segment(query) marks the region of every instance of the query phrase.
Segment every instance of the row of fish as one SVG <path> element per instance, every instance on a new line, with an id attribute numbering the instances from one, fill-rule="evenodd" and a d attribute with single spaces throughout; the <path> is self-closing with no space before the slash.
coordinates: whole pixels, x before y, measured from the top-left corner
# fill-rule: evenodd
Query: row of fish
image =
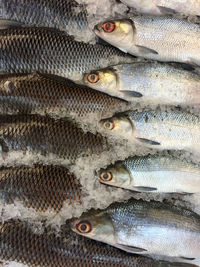
<path id="1" fill-rule="evenodd" d="M 71 166 L 77 164 L 78 159 L 113 151 L 114 144 L 109 142 L 109 136 L 118 140 L 126 140 L 130 144 L 158 151 L 169 150 L 182 150 L 199 154 L 200 117 L 180 108 L 165 108 L 161 105 L 195 106 L 200 104 L 199 74 L 198 76 L 200 32 L 199 26 L 188 21 L 168 16 L 158 17 L 135 16 L 130 19 L 108 20 L 95 26 L 94 33 L 115 47 L 103 44 L 91 44 L 78 41 L 69 35 L 74 31 L 84 32 L 88 27 L 86 6 L 67 0 L 53 1 L 39 0 L 35 1 L 9 0 L 0 0 L 0 26 L 0 72 L 0 155 L 4 163 L 12 152 L 30 153 L 33 166 L 22 166 L 23 159 L 19 158 L 18 166 L 1 166 L 0 171 L 0 199 L 5 204 L 11 204 L 18 200 L 27 208 L 32 208 L 38 212 L 52 211 L 59 214 L 64 204 L 82 203 L 84 192 L 81 182 L 71 170 Z M 181 266 L 181 262 L 200 265 L 200 216 L 186 209 L 159 202 L 130 199 L 127 203 L 114 203 L 104 210 L 92 210 L 62 227 L 59 238 L 46 228 L 43 233 L 33 233 L 30 223 L 13 220 L 0 224 L 0 254 L 2 259 L 8 261 L 12 260 L 33 266 L 166 266 L 158 260 L 171 258 L 175 266 Z M 157 193 L 198 193 L 200 184 L 200 166 L 189 161 L 170 154 L 160 153 L 134 156 L 94 172 L 101 183 L 138 192 Z M 129 0 L 131 6 L 145 13 L 163 14 L 179 12 L 194 16 L 195 5 L 190 13 L 180 9 L 180 3 L 167 5 L 154 1 L 150 2 L 139 5 Z M 90 122 L 93 115 L 96 120 L 97 127 L 91 132 L 84 131 L 81 127 Z M 118 248 L 131 254 L 127 254 L 112 247 L 81 238 L 79 234 Z M 133 108 L 138 102 L 149 107 L 145 110 Z M 134 56 L 166 62 L 139 61 Z M 155 260 L 131 255 L 132 253 L 155 258 Z M 187 63 L 183 65 L 169 63 L 170 62 Z M 70 228 L 79 235 L 74 234 Z"/>

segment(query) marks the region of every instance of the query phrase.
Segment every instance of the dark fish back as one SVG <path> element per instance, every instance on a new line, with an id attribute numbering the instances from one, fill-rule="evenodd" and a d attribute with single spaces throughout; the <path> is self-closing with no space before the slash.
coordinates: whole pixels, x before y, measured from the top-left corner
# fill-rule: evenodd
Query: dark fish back
<path id="1" fill-rule="evenodd" d="M 83 5 L 79 5 L 76 1 L 70 0 L 50 0 L 52 1 L 44 0 L 0 0 L 0 17 L 4 19 L 12 20 L 17 21 L 24 24 L 32 26 L 39 26 L 56 28 L 68 32 L 72 29 L 79 30 L 83 30 L 88 26 L 87 19 L 87 13 Z"/>
<path id="2" fill-rule="evenodd" d="M 50 166 L 36 165 L 38 166 L 30 167 L 23 166 L 19 167 L 0 167 L 0 196 L 4 204 L 8 204 L 12 203 L 16 200 L 22 201 L 25 206 L 29 208 L 33 208 L 38 211 L 55 210 L 53 211 L 59 212 L 62 207 L 64 202 L 68 201 L 69 204 L 79 202 L 80 204 L 81 198 L 81 186 L 75 176 L 69 172 L 66 168 L 57 166 Z"/>
<path id="3" fill-rule="evenodd" d="M 68 159 L 70 163 L 74 163 L 76 158 L 100 153 L 109 148 L 106 139 L 99 134 L 95 135 L 89 132 L 85 133 L 82 129 L 77 127 L 74 123 L 63 119 L 57 120 L 48 117 L 44 117 L 37 115 L 2 115 L 0 118 L 0 139 L 1 149 L 3 152 L 16 151 L 26 151 L 35 152 L 44 155 L 48 155 L 49 152 L 62 158 Z"/>
<path id="4" fill-rule="evenodd" d="M 36 74 L 24 75 L 4 75 L 0 76 L 0 112 L 3 114 L 10 113 L 45 113 L 49 114 L 53 113 L 59 116 L 70 116 L 71 113 L 81 117 L 88 114 L 97 114 L 101 116 L 102 114 L 112 110 L 112 111 L 116 110 L 122 105 L 126 106 L 126 102 L 116 98 L 111 97 L 95 90 L 75 84 L 69 80 L 61 80 L 34 73 Z"/>
<path id="5" fill-rule="evenodd" d="M 29 224 L 25 222 L 15 221 L 10 221 L 0 225 L 0 259 L 10 261 L 17 261 L 32 267 L 32 266 L 43 267 L 69 267 L 73 266 L 80 267 L 80 266 L 87 267 L 91 266 L 96 267 L 100 266 L 105 267 L 124 267 L 128 266 L 135 267 L 142 267 L 165 266 L 163 265 L 157 265 L 153 260 L 138 256 L 128 254 L 115 248 L 109 246 L 77 235 L 70 230 L 68 224 L 63 226 L 59 237 L 52 233 L 50 234 L 47 229 L 41 234 L 33 233 Z"/>
<path id="6" fill-rule="evenodd" d="M 73 37 L 57 31 L 53 29 L 43 28 L 11 28 L 11 29 L 0 30 L 0 71 L 4 73 L 28 73 L 37 72 L 58 75 L 72 80 L 81 79 L 79 76 L 82 74 L 101 67 L 105 67 L 122 62 L 130 62 L 130 57 L 119 50 L 112 47 L 99 44 L 92 44 L 75 41 Z"/>

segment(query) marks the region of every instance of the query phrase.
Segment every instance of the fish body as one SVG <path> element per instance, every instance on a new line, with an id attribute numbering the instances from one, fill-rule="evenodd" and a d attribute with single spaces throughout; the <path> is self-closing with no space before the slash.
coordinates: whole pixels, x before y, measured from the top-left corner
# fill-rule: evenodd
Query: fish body
<path id="1" fill-rule="evenodd" d="M 200 79 L 199 75 L 194 73 L 194 72 L 181 69 L 168 65 L 145 62 L 139 62 L 137 63 L 118 65 L 108 68 L 102 70 L 98 70 L 85 75 L 84 79 L 84 83 L 94 89 L 101 91 L 128 101 L 139 102 L 154 104 L 170 104 L 168 105 L 186 104 L 190 105 L 195 104 L 200 104 Z M 93 82 L 91 79 L 91 75 L 96 75 L 98 81 Z"/>
<path id="2" fill-rule="evenodd" d="M 112 118 L 101 121 L 102 128 L 107 132 L 113 134 L 118 137 L 124 138 L 152 148 L 155 148 L 159 150 L 165 149 L 174 150 L 185 150 L 195 152 L 199 152 L 200 124 L 199 117 L 194 114 L 187 112 L 183 110 L 176 110 L 164 111 L 158 109 L 154 110 L 136 111 L 131 111 L 127 112 L 123 115 L 116 116 Z"/>
<path id="3" fill-rule="evenodd" d="M 89 114 L 96 114 L 100 116 L 109 111 L 119 108 L 119 106 L 126 106 L 125 102 L 85 87 L 77 85 L 69 80 L 65 80 L 63 81 L 39 74 L 32 74 L 28 75 L 4 75 L 0 77 L 0 111 L 2 114 L 11 113 L 25 113 L 55 114 L 61 117 L 76 115 L 79 117 L 83 117 Z"/>
<path id="4" fill-rule="evenodd" d="M 78 181 L 73 174 L 70 173 L 67 168 L 56 166 L 46 165 L 37 165 L 33 167 L 27 167 L 23 166 L 17 167 L 0 167 L 0 196 L 4 204 L 8 204 L 12 203 L 16 200 L 22 201 L 25 206 L 29 208 L 33 208 L 38 211 L 45 211 L 49 209 L 54 211 L 59 212 L 62 207 L 64 202 L 67 201 L 70 203 L 80 202 L 81 198 L 81 187 Z"/>
<path id="5" fill-rule="evenodd" d="M 71 231 L 67 221 L 65 225 L 61 226 L 61 231 L 57 234 L 52 233 L 52 229 L 46 229 L 41 233 L 37 233 L 29 223 L 16 220 L 12 220 L 1 224 L 0 225 L 0 259 L 6 261 L 13 261 L 24 264 L 30 267 L 71 267 L 88 266 L 95 267 L 99 266 L 106 267 L 124 267 L 128 266 L 145 267 L 154 267 L 156 263 L 161 267 L 165 267 L 172 266 L 165 263 L 161 263 L 140 256 L 128 254 L 115 248 L 80 236 Z"/>
<path id="6" fill-rule="evenodd" d="M 10 73 L 14 74 L 38 72 L 56 75 L 73 80 L 79 80 L 83 73 L 98 68 L 103 65 L 107 66 L 116 62 L 124 62 L 132 60 L 123 53 L 112 47 L 99 44 L 92 44 L 75 41 L 73 37 L 57 31 L 53 29 L 43 28 L 25 28 L 15 28 L 5 29 L 0 31 L 0 71 L 4 73 Z"/>
<path id="7" fill-rule="evenodd" d="M 78 219 L 73 220 L 71 224 L 72 230 L 84 236 L 107 243 L 131 253 L 146 255 L 162 257 L 169 257 L 172 259 L 178 259 L 183 262 L 186 261 L 192 264 L 198 259 L 200 258 L 200 252 L 199 248 L 200 240 L 200 218 L 198 214 L 175 206 L 153 201 L 148 202 L 132 199 L 124 203 L 115 203 L 104 210 L 91 211 L 83 215 Z"/>
<path id="8" fill-rule="evenodd" d="M 105 169 L 102 169 L 99 173 L 100 182 L 105 184 L 119 187 L 135 191 L 144 192 L 149 192 L 154 193 L 154 192 L 177 193 L 198 193 L 200 190 L 200 167 L 183 159 L 176 158 L 172 156 L 156 155 L 148 155 L 146 156 L 137 156 L 129 158 L 122 162 L 118 162 L 111 166 Z"/>
<path id="9" fill-rule="evenodd" d="M 103 23 L 96 26 L 95 31 L 97 35 L 111 44 L 126 52 L 136 56 L 165 62 L 178 62 L 187 63 L 200 66 L 200 30 L 199 26 L 188 21 L 170 17 L 158 17 L 136 16 L 129 20 L 115 20 Z"/>
<path id="10" fill-rule="evenodd" d="M 1 0 L 0 5 L 0 18 L 15 21 L 29 26 L 50 27 L 65 31 L 70 34 L 70 33 L 83 30 L 88 26 L 87 19 L 87 13 L 85 7 L 82 5 L 78 5 L 77 1 L 69 0 L 60 0 L 58 1 L 54 0 L 50 1 L 46 0 L 26 0 L 28 1 L 20 0 Z"/>
<path id="11" fill-rule="evenodd" d="M 103 151 L 107 148 L 108 150 L 106 139 L 99 135 L 95 135 L 89 132 L 84 133 L 84 131 L 73 123 L 63 119 L 57 120 L 48 117 L 44 117 L 36 115 L 2 115 L 0 118 L 0 144 L 1 152 L 6 153 L 14 151 L 21 151 L 37 153 L 44 155 L 52 153 L 58 157 L 67 159 L 70 163 L 74 163 L 77 158 L 83 156 L 87 156 L 93 154 L 97 154 Z"/>
<path id="12" fill-rule="evenodd" d="M 130 7 L 135 8 L 139 13 L 143 13 L 151 15 L 162 15 L 167 14 L 182 13 L 188 15 L 200 15 L 200 1 L 198 0 L 184 0 L 186 1 L 178 0 L 170 0 L 172 1 L 163 0 L 122 0 L 122 2 Z"/>

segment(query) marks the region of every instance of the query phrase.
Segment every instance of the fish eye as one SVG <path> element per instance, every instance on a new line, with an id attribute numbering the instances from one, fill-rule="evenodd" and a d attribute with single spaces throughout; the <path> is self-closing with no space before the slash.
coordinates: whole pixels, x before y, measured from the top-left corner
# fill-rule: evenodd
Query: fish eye
<path id="1" fill-rule="evenodd" d="M 92 224 L 91 226 L 90 222 L 86 221 L 82 221 L 80 222 L 76 225 L 76 229 L 81 233 L 89 233 L 92 229 Z"/>
<path id="2" fill-rule="evenodd" d="M 115 29 L 115 23 L 113 22 L 105 22 L 102 26 L 102 28 L 105 32 L 110 33 L 114 31 Z"/>
<path id="3" fill-rule="evenodd" d="M 100 179 L 103 181 L 111 181 L 113 177 L 112 173 L 110 172 L 106 172 L 104 171 L 100 173 Z"/>
<path id="4" fill-rule="evenodd" d="M 96 73 L 92 73 L 87 76 L 87 80 L 91 83 L 97 83 L 95 82 L 99 81 L 99 75 Z"/>
<path id="5" fill-rule="evenodd" d="M 113 122 L 109 121 L 105 121 L 103 125 L 105 129 L 112 130 L 114 127 L 115 126 Z"/>

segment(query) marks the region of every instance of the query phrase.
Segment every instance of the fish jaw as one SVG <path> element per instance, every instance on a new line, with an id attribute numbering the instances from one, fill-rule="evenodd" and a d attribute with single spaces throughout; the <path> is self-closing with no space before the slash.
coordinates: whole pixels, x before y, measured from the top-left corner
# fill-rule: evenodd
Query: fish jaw
<path id="1" fill-rule="evenodd" d="M 108 21 L 114 24 L 115 26 L 114 30 L 111 32 L 107 32 L 103 29 L 105 24 L 109 22 L 107 22 L 101 23 L 95 26 L 94 31 L 97 36 L 116 47 L 122 51 L 126 53 L 129 52 L 130 48 L 133 46 L 135 37 L 135 29 L 134 22 L 131 20 L 114 20 L 112 21 Z"/>
<path id="2" fill-rule="evenodd" d="M 100 182 L 104 184 L 122 188 L 132 188 L 133 186 L 133 178 L 131 174 L 128 170 L 124 165 L 120 163 L 116 163 L 115 165 L 107 168 L 108 169 L 103 169 L 98 172 L 99 180 Z M 105 174 L 107 179 L 104 178 Z"/>

